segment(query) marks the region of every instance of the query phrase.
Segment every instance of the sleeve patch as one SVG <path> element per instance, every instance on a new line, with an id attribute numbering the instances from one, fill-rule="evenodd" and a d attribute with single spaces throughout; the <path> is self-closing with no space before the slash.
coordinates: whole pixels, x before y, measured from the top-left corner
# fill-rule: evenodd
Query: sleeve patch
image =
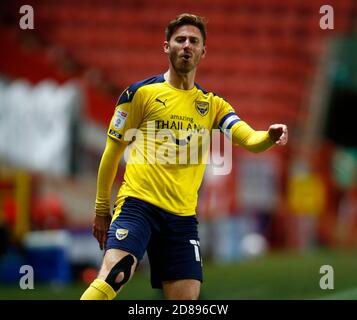
<path id="1" fill-rule="evenodd" d="M 122 129 L 124 126 L 128 116 L 128 112 L 125 111 L 119 108 L 118 108 L 115 113 L 115 115 L 113 119 L 113 127 L 118 130 Z"/>
<path id="2" fill-rule="evenodd" d="M 122 138 L 122 134 L 119 133 L 112 129 L 109 130 L 109 135 L 110 135 L 117 138 L 117 139 L 121 139 Z"/>

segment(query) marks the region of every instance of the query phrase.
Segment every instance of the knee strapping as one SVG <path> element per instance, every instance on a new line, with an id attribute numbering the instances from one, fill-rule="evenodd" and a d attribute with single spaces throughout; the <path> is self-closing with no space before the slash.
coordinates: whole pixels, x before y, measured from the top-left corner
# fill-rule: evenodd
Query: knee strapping
<path id="1" fill-rule="evenodd" d="M 133 256 L 129 254 L 123 258 L 117 263 L 114 266 L 109 273 L 105 281 L 107 283 L 116 291 L 118 291 L 121 287 L 123 285 L 129 280 L 131 272 L 131 268 L 135 261 L 134 260 Z M 124 277 L 122 281 L 118 282 L 116 282 L 116 280 L 117 276 L 122 272 L 124 273 Z"/>

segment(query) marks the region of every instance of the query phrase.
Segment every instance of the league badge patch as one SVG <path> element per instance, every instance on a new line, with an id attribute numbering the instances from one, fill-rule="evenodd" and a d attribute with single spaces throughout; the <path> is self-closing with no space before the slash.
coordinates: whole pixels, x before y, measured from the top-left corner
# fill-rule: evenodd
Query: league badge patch
<path id="1" fill-rule="evenodd" d="M 120 109 L 117 109 L 115 115 L 114 119 L 113 120 L 113 125 L 115 129 L 119 129 L 118 130 L 123 128 L 125 124 L 126 120 L 128 116 L 128 113 Z"/>

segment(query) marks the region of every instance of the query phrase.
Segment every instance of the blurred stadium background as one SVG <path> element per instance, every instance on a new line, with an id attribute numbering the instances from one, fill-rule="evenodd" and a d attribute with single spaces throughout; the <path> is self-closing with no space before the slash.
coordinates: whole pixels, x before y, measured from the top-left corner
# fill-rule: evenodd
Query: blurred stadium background
<path id="1" fill-rule="evenodd" d="M 192 12 L 208 19 L 208 54 L 200 66 L 197 82 L 227 99 L 236 109 L 238 114 L 256 129 L 266 129 L 270 123 L 286 123 L 289 127 L 290 140 L 288 146 L 254 156 L 238 148 L 234 150 L 233 172 L 226 176 L 214 176 L 209 166 L 200 192 L 199 213 L 202 253 L 205 258 L 205 282 L 202 289 L 202 299 L 352 299 L 357 297 L 357 140 L 354 111 L 357 105 L 357 3 L 353 0 L 254 0 L 186 0 L 173 2 L 161 0 L 79 0 L 3 1 L 0 7 L 0 299 L 77 299 L 96 274 L 103 255 L 91 234 L 98 164 L 104 147 L 106 132 L 118 96 L 129 84 L 166 70 L 167 59 L 162 50 L 165 25 L 179 13 Z M 147 261 L 143 260 L 135 278 L 122 294 L 123 299 L 161 299 L 161 294 L 149 287 Z M 319 286 L 321 265 L 331 265 L 334 269 L 334 290 L 322 290 Z M 34 269 L 34 290 L 22 290 L 19 285 L 21 265 L 31 265 Z M 19 23 L 21 18 L 20 7 L 26 3 L 34 9 L 34 29 L 21 30 Z M 327 4 L 334 8 L 334 30 L 320 28 L 321 6 Z M 122 163 L 113 193 L 114 198 L 125 167 Z"/>

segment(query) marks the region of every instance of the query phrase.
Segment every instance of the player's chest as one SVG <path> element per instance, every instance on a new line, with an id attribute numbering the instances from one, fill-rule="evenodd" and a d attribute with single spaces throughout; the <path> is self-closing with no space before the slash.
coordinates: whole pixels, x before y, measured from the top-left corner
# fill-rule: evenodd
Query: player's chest
<path id="1" fill-rule="evenodd" d="M 145 118 L 145 122 L 155 123 L 154 124 L 156 130 L 167 129 L 175 131 L 188 130 L 186 131 L 205 129 L 211 130 L 214 119 L 214 114 L 210 99 L 205 99 L 199 96 L 174 96 L 166 95 L 163 93 L 151 98 L 147 106 L 147 113 Z"/>

